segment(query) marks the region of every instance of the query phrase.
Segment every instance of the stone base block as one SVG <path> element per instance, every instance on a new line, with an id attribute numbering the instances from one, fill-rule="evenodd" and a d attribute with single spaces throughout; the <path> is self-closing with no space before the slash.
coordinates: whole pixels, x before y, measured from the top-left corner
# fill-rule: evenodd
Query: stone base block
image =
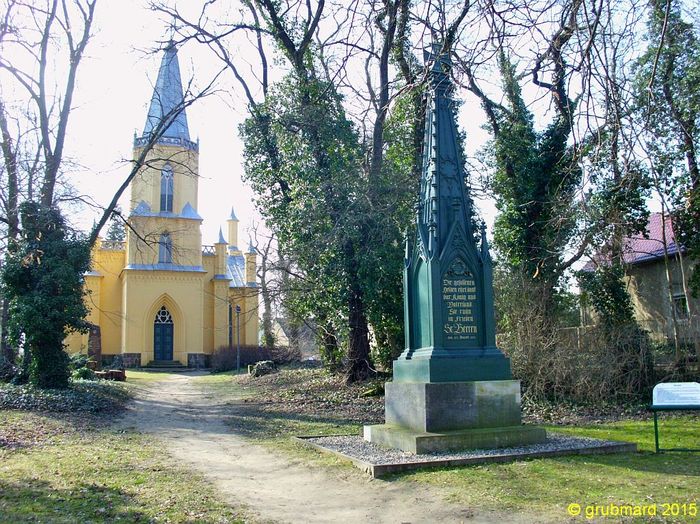
<path id="1" fill-rule="evenodd" d="M 521 407 L 520 382 L 516 380 L 500 380 L 498 381 L 483 381 L 440 383 L 419 383 L 389 382 L 385 384 L 385 420 L 388 425 L 397 425 L 416 432 L 438 432 L 482 428 L 519 426 L 521 422 Z"/>
<path id="2" fill-rule="evenodd" d="M 399 449 L 417 454 L 436 453 L 474 449 L 489 449 L 530 445 L 541 443 L 546 440 L 546 433 L 544 429 L 531 426 L 516 426 L 492 428 L 482 428 L 440 432 L 441 433 L 425 432 L 417 432 L 397 425 L 386 424 L 382 425 L 364 426 L 364 439 L 377 445 L 388 448 Z"/>

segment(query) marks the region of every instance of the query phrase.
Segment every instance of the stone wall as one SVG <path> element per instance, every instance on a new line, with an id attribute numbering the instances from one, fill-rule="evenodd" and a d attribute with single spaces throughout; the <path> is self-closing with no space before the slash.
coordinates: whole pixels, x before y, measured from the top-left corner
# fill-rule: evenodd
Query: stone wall
<path id="1" fill-rule="evenodd" d="M 187 367 L 195 369 L 205 369 L 210 367 L 210 355 L 202 353 L 188 353 L 187 358 Z"/>
<path id="2" fill-rule="evenodd" d="M 107 369 L 112 368 L 112 369 L 131 368 L 141 368 L 141 353 L 124 353 L 122 354 L 103 354 L 101 359 L 103 368 Z"/>

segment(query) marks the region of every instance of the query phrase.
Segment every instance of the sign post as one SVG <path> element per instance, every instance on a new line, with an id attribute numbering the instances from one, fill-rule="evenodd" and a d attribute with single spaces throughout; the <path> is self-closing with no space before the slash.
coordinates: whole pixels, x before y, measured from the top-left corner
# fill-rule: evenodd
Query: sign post
<path id="1" fill-rule="evenodd" d="M 236 369 L 238 374 L 240 371 L 240 315 L 241 309 L 240 305 L 236 305 L 235 310 L 236 310 L 237 336 L 237 365 Z"/>
<path id="2" fill-rule="evenodd" d="M 700 452 L 699 448 L 660 448 L 659 443 L 658 416 L 658 411 L 675 411 L 696 410 L 700 411 L 700 383 L 694 382 L 681 382 L 677 383 L 661 383 L 656 385 L 653 390 L 653 395 L 651 409 L 654 415 L 655 450 L 657 454 L 661 451 L 671 451 Z"/>

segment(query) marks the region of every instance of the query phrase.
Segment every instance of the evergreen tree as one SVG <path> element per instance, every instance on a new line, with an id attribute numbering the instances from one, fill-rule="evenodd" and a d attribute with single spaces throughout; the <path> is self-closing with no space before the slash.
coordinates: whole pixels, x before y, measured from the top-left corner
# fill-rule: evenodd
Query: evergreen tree
<path id="1" fill-rule="evenodd" d="M 77 235 L 69 231 L 59 210 L 55 208 L 45 208 L 34 202 L 25 202 L 19 207 L 22 227 L 17 243 L 10 252 L 3 273 L 3 292 L 8 299 L 10 307 L 9 326 L 10 335 L 16 345 L 23 341 L 25 349 L 25 358 L 29 358 L 29 379 L 32 384 L 44 388 L 63 388 L 68 386 L 69 373 L 69 361 L 63 342 L 69 330 L 87 330 L 83 274 L 89 269 L 90 251 L 88 243 Z"/>
<path id="2" fill-rule="evenodd" d="M 493 148 L 496 164 L 493 186 L 499 211 L 495 224 L 494 243 L 503 260 L 512 270 L 521 272 L 542 286 L 546 303 L 553 307 L 555 291 L 563 272 L 562 263 L 565 248 L 569 242 L 576 223 L 577 214 L 574 209 L 573 198 L 581 177 L 580 169 L 573 160 L 572 152 L 567 143 L 571 130 L 571 106 L 558 114 L 550 125 L 540 133 L 534 129 L 532 113 L 526 108 L 512 63 L 502 54 L 500 60 L 504 91 L 508 106 L 497 113 L 494 128 Z"/>
<path id="3" fill-rule="evenodd" d="M 333 337 L 328 338 L 328 358 L 334 361 L 333 348 L 338 345 L 336 336 L 349 337 L 351 346 L 359 331 L 367 334 L 367 323 L 359 274 L 358 254 L 364 248 L 359 228 L 363 217 L 361 206 L 361 156 L 358 138 L 342 107 L 340 98 L 331 84 L 315 79 L 301 78 L 292 73 L 268 92 L 265 103 L 255 108 L 255 114 L 241 126 L 245 147 L 245 177 L 258 195 L 258 206 L 277 238 L 282 252 L 291 258 L 305 277 L 297 282 L 299 287 L 290 291 L 294 309 L 312 316 Z"/>
<path id="4" fill-rule="evenodd" d="M 121 215 L 121 208 L 117 207 L 112 213 L 105 239 L 109 241 L 117 241 L 121 242 L 125 240 L 126 236 L 125 225 L 124 221 Z"/>

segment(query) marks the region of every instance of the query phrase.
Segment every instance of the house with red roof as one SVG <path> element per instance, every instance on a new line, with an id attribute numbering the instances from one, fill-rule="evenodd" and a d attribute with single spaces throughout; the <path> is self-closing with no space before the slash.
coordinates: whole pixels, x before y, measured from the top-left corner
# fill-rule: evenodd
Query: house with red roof
<path id="1" fill-rule="evenodd" d="M 672 220 L 670 216 L 659 213 L 651 213 L 645 233 L 625 238 L 623 242 L 623 256 L 626 267 L 628 289 L 635 309 L 635 315 L 641 326 L 650 332 L 657 341 L 673 340 L 674 332 L 674 321 L 681 342 L 697 345 L 700 340 L 700 299 L 693 298 L 687 289 L 687 281 L 694 263 L 685 258 L 685 249 L 677 244 Z M 583 269 L 593 271 L 596 266 L 605 262 L 602 257 L 593 257 Z M 583 313 L 584 323 L 593 323 L 593 315 Z"/>

